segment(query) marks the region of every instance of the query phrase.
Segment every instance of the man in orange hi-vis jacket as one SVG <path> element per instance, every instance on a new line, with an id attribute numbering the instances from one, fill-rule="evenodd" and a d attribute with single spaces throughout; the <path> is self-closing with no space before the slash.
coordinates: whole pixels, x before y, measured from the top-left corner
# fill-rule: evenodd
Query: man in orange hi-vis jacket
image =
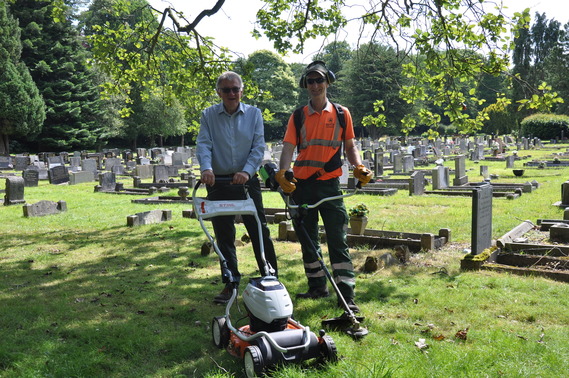
<path id="1" fill-rule="evenodd" d="M 310 99 L 309 103 L 290 117 L 283 142 L 283 147 L 276 179 L 284 192 L 291 195 L 296 204 L 314 204 L 321 199 L 342 194 L 339 179 L 342 173 L 341 149 L 343 144 L 345 156 L 354 167 L 353 174 L 364 186 L 372 177 L 371 172 L 362 164 L 359 151 L 354 143 L 354 130 L 350 113 L 347 108 L 331 103 L 327 97 L 327 87 L 336 80 L 333 72 L 327 69 L 323 61 L 315 61 L 307 66 L 300 80 L 300 88 L 306 88 Z M 327 245 L 334 279 L 339 289 L 352 311 L 359 312 L 358 306 L 354 303 L 355 291 L 355 276 L 347 241 L 347 233 L 348 215 L 342 198 L 325 202 L 316 208 L 309 210 L 303 220 L 304 226 L 310 238 L 306 239 L 303 232 L 297 232 L 297 236 L 301 244 L 305 274 L 308 280 L 308 292 L 297 294 L 297 298 L 315 299 L 329 296 L 325 272 L 319 262 L 316 248 L 320 249 L 318 234 L 318 213 L 322 218 L 327 238 Z M 285 173 L 290 167 L 295 149 L 299 151 L 293 166 L 294 178 L 286 177 Z M 297 229 L 298 225 L 293 218 L 293 226 Z"/>

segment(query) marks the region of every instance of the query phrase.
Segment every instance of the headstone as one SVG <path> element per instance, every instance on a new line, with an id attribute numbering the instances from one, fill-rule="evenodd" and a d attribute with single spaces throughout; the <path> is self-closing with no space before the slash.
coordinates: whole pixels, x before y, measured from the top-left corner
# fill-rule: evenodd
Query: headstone
<path id="1" fill-rule="evenodd" d="M 414 159 L 412 155 L 404 155 L 403 157 L 402 164 L 403 162 L 402 171 L 405 173 L 412 172 L 414 169 Z"/>
<path id="2" fill-rule="evenodd" d="M 63 165 L 58 165 L 51 167 L 48 171 L 48 176 L 50 184 L 58 185 L 61 184 L 68 183 L 70 180 L 69 174 L 67 168 Z"/>
<path id="3" fill-rule="evenodd" d="M 48 169 L 59 166 L 64 166 L 63 156 L 49 156 L 47 157 Z"/>
<path id="4" fill-rule="evenodd" d="M 393 172 L 396 173 L 401 173 L 403 168 L 403 158 L 401 154 L 398 154 L 394 156 L 393 167 Z"/>
<path id="5" fill-rule="evenodd" d="M 106 172 L 99 174 L 99 189 L 100 191 L 109 192 L 114 192 L 116 189 L 116 177 L 114 173 L 110 172 Z"/>
<path id="6" fill-rule="evenodd" d="M 29 167 L 35 167 L 33 168 L 29 168 L 25 170 L 22 172 L 22 176 L 24 180 L 24 186 L 27 187 L 37 187 L 39 182 L 39 169 L 36 168 L 38 167 L 31 166 Z"/>
<path id="7" fill-rule="evenodd" d="M 154 174 L 153 183 L 167 183 L 169 179 L 169 171 L 167 166 L 163 165 L 155 165 L 154 168 Z"/>
<path id="8" fill-rule="evenodd" d="M 127 217 L 127 226 L 135 226 L 151 224 L 158 223 L 171 220 L 172 216 L 171 210 L 150 210 L 152 211 L 143 212 L 132 215 Z"/>
<path id="9" fill-rule="evenodd" d="M 77 172 L 71 172 L 70 175 L 70 185 L 74 185 L 82 183 L 92 182 L 94 181 L 93 172 L 79 171 Z"/>
<path id="10" fill-rule="evenodd" d="M 569 206 L 569 180 L 562 183 L 561 190 L 561 205 L 564 206 Z"/>
<path id="11" fill-rule="evenodd" d="M 486 184 L 478 187 L 473 190 L 472 203 L 472 223 L 471 254 L 479 254 L 485 249 L 491 247 L 492 237 L 492 202 L 493 192 L 492 185 Z"/>
<path id="12" fill-rule="evenodd" d="M 18 204 L 25 203 L 24 196 L 24 181 L 23 177 L 14 176 L 10 176 L 6 178 L 5 188 L 4 205 L 6 206 Z"/>
<path id="13" fill-rule="evenodd" d="M 468 181 L 468 176 L 466 176 L 465 160 L 465 156 L 464 155 L 460 155 L 455 158 L 455 177 L 453 181 L 453 185 L 456 186 L 461 186 L 467 183 Z"/>
<path id="14" fill-rule="evenodd" d="M 13 162 L 14 160 L 14 170 L 18 171 L 22 171 L 26 169 L 30 164 L 30 160 L 28 156 L 15 156 Z"/>
<path id="15" fill-rule="evenodd" d="M 12 170 L 13 168 L 13 167 L 10 156 L 0 156 L 0 169 Z"/>
<path id="16" fill-rule="evenodd" d="M 90 172 L 93 176 L 94 181 L 97 176 L 98 168 L 97 164 L 97 160 L 95 159 L 87 158 L 89 159 L 84 159 L 81 161 L 81 165 L 82 171 L 86 172 Z"/>
<path id="17" fill-rule="evenodd" d="M 409 181 L 409 194 L 410 196 L 417 195 L 423 195 L 425 190 L 425 175 L 423 171 L 416 171 L 411 174 Z"/>
<path id="18" fill-rule="evenodd" d="M 151 165 L 137 165 L 135 169 L 135 176 L 137 176 L 141 179 L 149 179 L 153 177 L 153 166 Z"/>
<path id="19" fill-rule="evenodd" d="M 480 175 L 483 176 L 484 179 L 487 179 L 489 176 L 489 167 L 484 165 L 481 165 L 480 168 Z"/>
<path id="20" fill-rule="evenodd" d="M 26 217 L 36 217 L 55 214 L 66 211 L 67 209 L 66 202 L 64 201 L 53 202 L 53 201 L 42 200 L 34 204 L 27 204 L 23 206 L 23 215 Z"/>
<path id="21" fill-rule="evenodd" d="M 106 158 L 105 161 L 105 170 L 108 171 L 113 171 L 113 167 L 117 165 L 121 165 L 122 162 L 120 158 L 116 158 L 112 157 L 114 158 Z"/>
<path id="22" fill-rule="evenodd" d="M 506 157 L 506 168 L 508 169 L 512 169 L 514 168 L 515 156 L 513 155 L 511 155 Z"/>
<path id="23" fill-rule="evenodd" d="M 449 185 L 450 175 L 448 167 L 440 166 L 436 166 L 438 167 L 432 170 L 432 189 L 435 190 L 446 189 Z"/>
<path id="24" fill-rule="evenodd" d="M 378 150 L 375 151 L 374 156 L 374 177 L 383 176 L 384 167 L 383 160 L 384 156 L 383 151 L 382 151 L 378 149 Z"/>

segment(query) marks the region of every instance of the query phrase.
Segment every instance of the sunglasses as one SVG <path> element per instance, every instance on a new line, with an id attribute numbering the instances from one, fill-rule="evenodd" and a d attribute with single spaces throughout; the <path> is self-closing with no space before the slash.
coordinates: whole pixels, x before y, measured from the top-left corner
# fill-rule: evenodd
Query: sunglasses
<path id="1" fill-rule="evenodd" d="M 239 87 L 230 87 L 232 88 L 225 87 L 221 87 L 223 88 L 218 88 L 218 90 L 226 94 L 232 92 L 235 94 L 240 92 L 241 90 L 241 88 Z"/>
<path id="2" fill-rule="evenodd" d="M 306 79 L 307 84 L 310 85 L 315 83 L 320 84 L 324 82 L 326 80 L 322 77 L 318 78 L 310 78 Z"/>

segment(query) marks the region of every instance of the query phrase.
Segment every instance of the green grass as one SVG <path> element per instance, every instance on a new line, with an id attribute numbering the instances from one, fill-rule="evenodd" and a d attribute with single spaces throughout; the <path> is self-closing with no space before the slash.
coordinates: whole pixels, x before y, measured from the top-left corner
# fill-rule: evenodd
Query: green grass
<path id="1" fill-rule="evenodd" d="M 147 205 L 130 203 L 136 196 L 94 193 L 94 183 L 71 186 L 42 185 L 24 190 L 27 203 L 66 200 L 68 212 L 40 218 L 24 218 L 21 206 L 0 206 L 0 376 L 5 377 L 203 377 L 242 377 L 242 362 L 211 344 L 210 319 L 224 313 L 224 307 L 214 305 L 211 298 L 221 290 L 217 257 L 200 255 L 200 247 L 206 239 L 196 219 L 181 218 L 190 205 Z M 458 377 L 485 376 L 562 377 L 569 371 L 567 333 L 569 321 L 569 290 L 567 284 L 538 277 L 523 277 L 487 271 L 461 272 L 458 264 L 470 242 L 471 204 L 470 197 L 412 196 L 402 189 L 392 197 L 357 195 L 346 199 L 347 207 L 363 202 L 371 209 L 369 227 L 393 231 L 437 233 L 440 228 L 451 228 L 452 242 L 441 250 L 416 254 L 408 265 L 357 276 L 357 299 L 371 334 L 358 342 L 339 332 L 331 332 L 341 357 L 340 362 L 322 367 L 311 364 L 285 366 L 272 373 L 277 377 Z M 569 169 L 527 169 L 523 178 L 515 178 L 504 162 L 482 162 L 504 182 L 538 181 L 542 187 L 515 200 L 493 199 L 493 237 L 498 238 L 523 221 L 563 217 L 563 210 L 551 205 L 561 199 L 560 186 L 568 177 Z M 292 295 L 306 289 L 298 243 L 276 242 L 282 280 Z M 322 318 L 340 315 L 333 297 L 314 301 L 294 301 L 296 319 L 318 331 Z M 126 226 L 126 216 L 154 209 L 172 209 L 172 222 L 130 228 Z M 257 276 L 251 245 L 237 249 L 243 275 Z M 352 250 L 357 269 L 368 256 L 386 252 L 364 249 Z M 467 161 L 469 182 L 481 181 L 478 165 Z M 276 193 L 265 193 L 266 207 L 282 207 L 282 201 Z M 531 151 L 534 157 L 551 154 L 551 150 Z M 424 338 L 428 348 L 421 350 L 414 344 Z M 466 340 L 455 337 L 458 331 L 466 330 Z M 277 235 L 277 225 L 270 225 L 273 236 Z M 239 236 L 245 231 L 239 225 Z M 240 317 L 236 307 L 234 318 Z"/>

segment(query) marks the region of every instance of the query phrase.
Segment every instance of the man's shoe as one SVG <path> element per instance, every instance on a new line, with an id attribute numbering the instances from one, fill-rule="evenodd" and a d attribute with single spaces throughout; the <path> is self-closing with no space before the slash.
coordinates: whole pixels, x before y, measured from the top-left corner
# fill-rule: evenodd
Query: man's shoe
<path id="1" fill-rule="evenodd" d="M 216 303 L 222 304 L 226 304 L 230 299 L 233 293 L 233 290 L 231 286 L 227 285 L 226 285 L 224 289 L 219 294 L 214 297 L 213 301 Z"/>
<path id="2" fill-rule="evenodd" d="M 314 299 L 327 297 L 330 295 L 328 290 L 326 286 L 320 286 L 322 287 L 313 288 L 309 288 L 309 290 L 305 293 L 298 293 L 295 298 L 310 299 Z"/>
<path id="3" fill-rule="evenodd" d="M 360 311 L 359 307 L 355 304 L 353 298 L 346 298 L 345 300 L 348 306 L 353 313 L 359 313 Z M 345 309 L 341 301 L 342 300 L 338 300 L 338 307 L 339 307 L 345 310 Z"/>

